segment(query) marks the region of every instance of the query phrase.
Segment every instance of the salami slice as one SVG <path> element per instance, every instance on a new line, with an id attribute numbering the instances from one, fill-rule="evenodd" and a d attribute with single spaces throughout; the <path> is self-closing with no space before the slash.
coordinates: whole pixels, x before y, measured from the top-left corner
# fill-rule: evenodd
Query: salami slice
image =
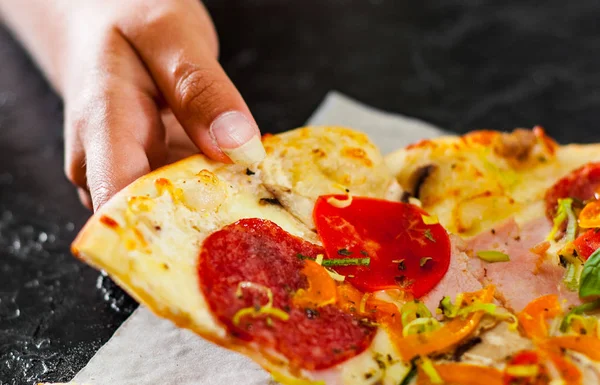
<path id="1" fill-rule="evenodd" d="M 292 367 L 314 370 L 327 368 L 354 356 L 368 347 L 374 335 L 375 329 L 332 304 L 314 308 L 303 308 L 294 303 L 293 296 L 299 290 L 308 288 L 308 280 L 303 271 L 308 259 L 324 253 L 322 248 L 289 234 L 272 222 L 259 219 L 243 219 L 212 234 L 205 241 L 199 257 L 198 271 L 202 290 L 213 313 L 226 327 L 230 334 L 242 340 L 255 342 L 264 348 L 271 348 L 288 358 Z"/>
<path id="2" fill-rule="evenodd" d="M 546 214 L 551 220 L 556 213 L 557 203 L 558 199 L 565 198 L 573 198 L 585 201 L 595 198 L 600 188 L 600 162 L 595 163 L 589 163 L 573 171 L 569 174 L 557 181 L 551 188 L 547 190 L 545 197 L 546 205 Z"/>

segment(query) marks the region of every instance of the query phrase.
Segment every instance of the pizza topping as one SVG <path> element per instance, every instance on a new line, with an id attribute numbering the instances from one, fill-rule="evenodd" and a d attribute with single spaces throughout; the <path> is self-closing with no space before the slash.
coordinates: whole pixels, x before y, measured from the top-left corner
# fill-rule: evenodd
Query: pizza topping
<path id="1" fill-rule="evenodd" d="M 289 315 L 281 309 L 273 308 L 273 295 L 271 290 L 261 285 L 253 284 L 254 283 L 241 282 L 238 286 L 239 295 L 236 294 L 238 298 L 242 298 L 241 290 L 243 287 L 248 288 L 260 287 L 264 289 L 267 295 L 268 300 L 265 305 L 257 307 L 253 306 L 241 309 L 234 314 L 232 321 L 234 325 L 239 325 L 242 318 L 247 316 L 256 317 L 262 315 L 272 316 L 280 319 L 285 322 L 289 319 Z"/>
<path id="2" fill-rule="evenodd" d="M 463 317 L 457 317 L 449 321 L 436 330 L 404 336 L 398 336 L 394 337 L 395 345 L 402 356 L 405 360 L 409 360 L 415 357 L 427 355 L 434 353 L 443 353 L 456 346 L 475 331 L 480 321 L 484 314 L 482 311 L 475 311 Z M 488 303 L 493 300 L 494 286 L 489 286 L 478 292 L 464 294 L 464 303 L 471 304 L 477 301 L 481 303 Z"/>
<path id="3" fill-rule="evenodd" d="M 299 289 L 296 293 L 293 299 L 293 303 L 298 306 L 307 308 L 316 307 L 320 307 L 336 303 L 337 296 L 336 285 L 334 281 L 325 270 L 315 262 L 307 260 L 302 272 L 308 279 L 308 289 Z"/>
<path id="4" fill-rule="evenodd" d="M 553 219 L 553 227 L 546 240 L 554 240 L 557 234 L 566 221 L 567 226 L 565 234 L 565 241 L 570 242 L 574 240 L 577 228 L 577 220 L 572 207 L 573 203 L 573 199 L 569 198 L 558 199 L 557 212 Z"/>
<path id="5" fill-rule="evenodd" d="M 432 361 L 426 356 L 422 357 L 421 358 L 422 362 L 421 364 L 421 368 L 424 374 L 428 377 L 429 381 L 433 384 L 442 384 L 445 382 L 444 381 L 440 376 L 436 370 L 434 366 Z"/>
<path id="6" fill-rule="evenodd" d="M 502 376 L 502 372 L 495 368 L 485 366 L 481 366 L 469 364 L 455 363 L 441 363 L 431 365 L 444 384 L 479 385 L 503 385 Z M 419 366 L 417 385 L 430 385 L 435 384 L 425 372 L 423 366 Z"/>
<path id="7" fill-rule="evenodd" d="M 539 355 L 536 351 L 522 351 L 513 357 L 508 364 L 505 369 L 503 377 L 505 385 L 534 385 L 548 383 L 548 375 L 546 370 Z"/>
<path id="8" fill-rule="evenodd" d="M 574 246 L 577 254 L 583 261 L 587 260 L 596 250 L 600 248 L 600 231 L 597 229 L 590 229 L 585 232 L 578 237 L 574 242 Z"/>
<path id="9" fill-rule="evenodd" d="M 582 210 L 579 215 L 579 226 L 583 228 L 596 228 L 600 227 L 600 201 L 596 200 L 588 203 L 585 206 Z"/>
<path id="10" fill-rule="evenodd" d="M 600 296 L 600 249 L 597 249 L 586 261 L 583 267 L 581 274 L 579 288 L 579 296 L 582 298 L 596 297 Z"/>
<path id="11" fill-rule="evenodd" d="M 475 254 L 482 260 L 490 263 L 501 262 L 506 262 L 510 261 L 510 257 L 506 254 L 502 252 L 490 250 L 491 251 L 480 251 Z"/>
<path id="12" fill-rule="evenodd" d="M 357 355 L 370 345 L 375 329 L 333 303 L 337 295 L 334 282 L 329 277 L 325 268 L 310 260 L 296 258 L 298 254 L 314 259 L 324 252 L 322 248 L 291 235 L 270 221 L 258 219 L 244 219 L 225 227 L 206 238 L 199 256 L 198 270 L 201 289 L 213 314 L 227 329 L 230 335 L 245 341 L 252 341 L 262 348 L 274 349 L 289 360 L 291 367 L 311 370 L 324 369 Z"/>
<path id="13" fill-rule="evenodd" d="M 558 208 L 557 205 L 558 200 L 564 198 L 570 198 L 585 202 L 596 198 L 598 194 L 598 190 L 600 186 L 600 163 L 589 163 L 575 170 L 555 183 L 551 188 L 547 190 L 545 197 L 546 205 L 546 213 L 548 218 L 553 219 Z"/>
<path id="14" fill-rule="evenodd" d="M 581 315 L 590 311 L 597 310 L 600 306 L 600 299 L 580 305 L 573 308 L 565 315 L 560 325 L 560 331 L 565 333 L 572 327 L 573 321 L 578 321 L 585 329 L 586 333 L 578 333 L 581 334 L 585 334 L 591 331 L 592 322 L 589 322 L 587 317 L 585 318 Z M 598 320 L 594 317 L 589 317 L 589 320 L 592 320 L 594 328 Z"/>
<path id="15" fill-rule="evenodd" d="M 347 256 L 368 255 L 368 265 L 366 258 L 356 265 L 346 266 L 336 266 L 336 271 L 347 277 L 347 280 L 361 290 L 368 292 L 387 289 L 402 289 L 419 298 L 435 287 L 445 274 L 450 263 L 450 242 L 447 233 L 440 224 L 425 224 L 423 218 L 427 213 L 411 204 L 361 197 L 354 197 L 351 205 L 340 209 L 328 203 L 329 196 L 323 196 L 317 200 L 314 211 L 314 219 L 318 233 L 323 243 L 327 257 L 324 261 L 342 259 Z"/>
<path id="16" fill-rule="evenodd" d="M 547 295 L 537 298 L 531 302 L 517 315 L 522 329 L 529 338 L 536 339 L 541 339 L 546 338 L 549 334 L 547 320 L 556 316 L 562 313 L 562 311 L 557 295 Z"/>

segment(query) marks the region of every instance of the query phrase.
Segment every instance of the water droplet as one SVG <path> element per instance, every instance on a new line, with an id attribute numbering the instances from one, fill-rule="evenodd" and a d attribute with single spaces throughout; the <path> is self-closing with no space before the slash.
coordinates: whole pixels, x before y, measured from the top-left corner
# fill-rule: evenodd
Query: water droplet
<path id="1" fill-rule="evenodd" d="M 21 241 L 19 239 L 15 239 L 12 244 L 12 247 L 14 251 L 17 251 L 21 249 Z"/>
<path id="2" fill-rule="evenodd" d="M 16 302 L 17 292 L 5 292 L 0 294 L 0 320 L 8 320 L 18 318 L 20 315 L 20 310 Z"/>
<path id="3" fill-rule="evenodd" d="M 74 223 L 70 222 L 69 221 L 66 225 L 66 229 L 69 231 L 73 231 L 75 227 Z"/>
<path id="4" fill-rule="evenodd" d="M 48 234 L 44 233 L 46 232 L 41 232 L 38 237 L 38 240 L 43 243 L 47 241 L 48 239 Z"/>

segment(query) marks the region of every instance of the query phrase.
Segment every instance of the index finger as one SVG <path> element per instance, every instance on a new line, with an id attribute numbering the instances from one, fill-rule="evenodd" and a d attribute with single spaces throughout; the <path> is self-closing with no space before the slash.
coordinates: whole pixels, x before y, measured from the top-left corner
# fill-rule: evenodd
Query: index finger
<path id="1" fill-rule="evenodd" d="M 135 48 L 148 68 L 167 102 L 193 142 L 206 154 L 216 160 L 247 164 L 262 160 L 266 154 L 260 140 L 260 131 L 241 95 L 218 63 L 214 46 L 212 25 L 199 2 L 169 3 L 169 10 L 165 10 L 159 5 L 148 9 L 148 13 L 141 15 L 132 23 L 122 25 L 124 34 Z M 175 12 L 171 7 L 179 7 Z"/>

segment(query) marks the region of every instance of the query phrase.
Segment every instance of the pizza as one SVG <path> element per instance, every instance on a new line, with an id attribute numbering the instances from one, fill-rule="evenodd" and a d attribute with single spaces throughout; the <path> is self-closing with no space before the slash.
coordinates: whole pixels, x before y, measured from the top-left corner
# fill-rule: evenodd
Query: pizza
<path id="1" fill-rule="evenodd" d="M 265 135 L 266 160 L 249 168 L 216 163 L 199 154 L 149 173 L 118 193 L 90 219 L 71 246 L 75 256 L 106 273 L 152 312 L 225 348 L 245 354 L 272 374 L 275 381 L 289 385 L 406 384 L 588 384 L 600 382 L 600 330 L 595 312 L 600 306 L 600 152 L 599 145 L 559 145 L 538 128 L 510 132 L 482 131 L 421 141 L 384 157 L 364 133 L 341 127 L 306 127 L 275 135 Z"/>

